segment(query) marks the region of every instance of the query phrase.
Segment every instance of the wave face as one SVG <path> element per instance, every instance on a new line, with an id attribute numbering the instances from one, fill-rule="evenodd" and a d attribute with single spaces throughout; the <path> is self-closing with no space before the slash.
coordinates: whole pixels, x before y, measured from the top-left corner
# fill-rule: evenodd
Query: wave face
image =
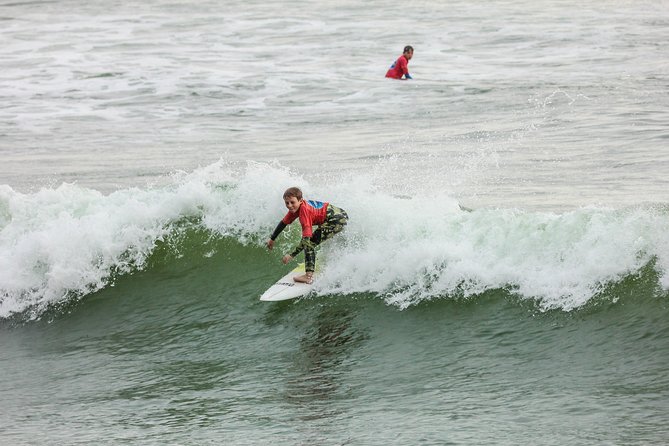
<path id="1" fill-rule="evenodd" d="M 454 198 L 440 192 L 403 196 L 384 189 L 375 174 L 332 178 L 322 176 L 307 179 L 278 164 L 249 163 L 241 166 L 220 161 L 189 173 L 174 173 L 163 187 L 123 189 L 107 195 L 69 183 L 24 195 L 7 186 L 0 186 L 0 318 L 23 312 L 36 319 L 48 308 L 81 297 L 113 284 L 116 277 L 150 267 L 149 260 L 159 246 L 166 245 L 177 251 L 195 231 L 205 231 L 211 239 L 230 238 L 244 246 L 260 247 L 285 211 L 281 197 L 284 188 L 300 184 L 307 197 L 329 201 L 347 210 L 352 220 L 344 234 L 324 244 L 318 257 L 324 265 L 316 290 L 320 294 L 372 294 L 401 309 L 435 298 L 467 298 L 495 289 L 504 289 L 524 299 L 531 299 L 542 309 L 572 310 L 583 306 L 608 287 L 649 267 L 655 272 L 657 293 L 665 294 L 669 287 L 669 209 L 663 205 L 619 209 L 585 208 L 560 214 L 509 209 L 462 209 Z M 296 224 L 279 239 L 274 261 L 300 237 Z M 253 268 L 266 268 L 266 260 L 249 255 L 247 260 Z M 201 252 L 215 261 L 216 252 Z"/>

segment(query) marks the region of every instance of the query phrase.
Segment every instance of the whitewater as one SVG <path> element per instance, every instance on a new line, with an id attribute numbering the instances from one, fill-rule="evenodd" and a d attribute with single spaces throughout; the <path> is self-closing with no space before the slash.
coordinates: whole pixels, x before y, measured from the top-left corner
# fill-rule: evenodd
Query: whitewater
<path id="1" fill-rule="evenodd" d="M 5 185 L 0 191 L 0 263 L 1 317 L 27 311 L 36 317 L 49 306 L 82 297 L 112 284 L 116 276 L 142 270 L 158 244 L 167 243 L 177 252 L 188 233 L 202 229 L 215 238 L 232 238 L 240 244 L 262 246 L 282 213 L 281 190 L 298 183 L 308 196 L 338 203 L 349 211 L 352 219 L 344 237 L 323 249 L 329 260 L 316 288 L 318 294 L 346 296 L 355 293 L 370 293 L 401 308 L 435 298 L 468 298 L 492 289 L 507 289 L 525 299 L 535 299 L 541 308 L 571 310 L 582 306 L 606 288 L 650 265 L 657 271 L 659 292 L 669 290 L 669 209 L 665 206 L 641 206 L 617 210 L 589 207 L 559 214 L 494 208 L 464 209 L 452 198 L 437 191 L 430 195 L 400 196 L 385 193 L 374 184 L 379 180 L 367 175 L 313 182 L 280 166 L 252 163 L 242 167 L 219 162 L 196 170 L 173 175 L 169 186 L 150 189 L 125 189 L 106 194 L 69 183 L 24 195 Z M 282 244 L 287 252 L 298 233 L 294 229 Z M 251 268 L 264 268 L 263 264 L 253 264 Z M 226 253 L 206 253 L 209 257 Z"/>

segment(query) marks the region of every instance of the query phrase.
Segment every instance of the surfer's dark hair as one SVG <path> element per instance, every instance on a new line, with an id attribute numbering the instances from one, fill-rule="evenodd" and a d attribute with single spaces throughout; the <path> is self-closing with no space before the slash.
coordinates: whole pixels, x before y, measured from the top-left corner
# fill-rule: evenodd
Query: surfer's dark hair
<path id="1" fill-rule="evenodd" d="M 408 45 L 404 47 L 403 53 L 413 52 L 414 50 L 412 46 L 410 45 Z"/>
<path id="2" fill-rule="evenodd" d="M 303 199 L 302 190 L 297 187 L 290 187 L 284 192 L 283 197 L 285 199 L 290 197 L 294 197 L 298 199 L 298 200 L 302 200 Z"/>

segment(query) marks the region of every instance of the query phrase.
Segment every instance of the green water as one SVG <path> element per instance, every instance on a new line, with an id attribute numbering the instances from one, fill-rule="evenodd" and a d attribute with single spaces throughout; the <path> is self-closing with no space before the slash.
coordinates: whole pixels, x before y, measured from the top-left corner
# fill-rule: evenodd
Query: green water
<path id="1" fill-rule="evenodd" d="M 545 312 L 501 289 L 468 299 L 443 297 L 401 311 L 374 295 L 320 296 L 277 304 L 260 303 L 258 296 L 286 269 L 277 262 L 262 270 L 257 262 L 273 259 L 267 252 L 228 241 L 210 242 L 227 253 L 206 258 L 192 252 L 180 257 L 156 255 L 146 270 L 118 278 L 114 286 L 58 309 L 33 322 L 5 321 L 1 333 L 2 438 L 6 444 L 307 444 L 660 444 L 668 439 L 669 380 L 666 370 L 669 360 L 669 311 L 666 297 L 656 296 L 652 268 L 615 286 L 581 310 Z"/>

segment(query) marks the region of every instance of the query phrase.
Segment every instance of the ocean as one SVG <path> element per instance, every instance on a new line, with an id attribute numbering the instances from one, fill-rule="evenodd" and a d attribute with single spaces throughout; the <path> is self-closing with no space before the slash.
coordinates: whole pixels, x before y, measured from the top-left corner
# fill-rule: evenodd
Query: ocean
<path id="1" fill-rule="evenodd" d="M 0 445 L 269 445 L 659 445 L 669 443 L 669 5 L 668 1 L 380 1 L 142 1 L 15 1 L 0 4 Z M 320 246 L 315 290 L 305 298 L 279 303 L 259 302 L 259 296 L 293 266 L 280 263 L 300 238 L 299 224 L 291 225 L 268 252 L 265 241 L 286 211 L 281 196 L 287 187 L 300 186 L 307 198 L 331 202 L 351 216 L 346 231 Z M 415 47 L 410 82 L 384 79 L 385 72 L 407 44 Z"/>

